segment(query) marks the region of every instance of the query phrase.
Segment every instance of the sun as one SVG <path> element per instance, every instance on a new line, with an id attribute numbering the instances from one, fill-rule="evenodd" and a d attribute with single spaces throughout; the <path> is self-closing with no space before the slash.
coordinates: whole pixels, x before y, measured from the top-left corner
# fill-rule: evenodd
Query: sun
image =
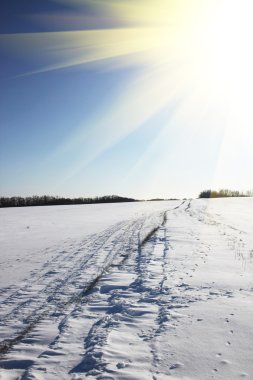
<path id="1" fill-rule="evenodd" d="M 233 120 L 241 119 L 241 128 L 252 128 L 253 117 L 251 103 L 253 84 L 253 51 L 252 47 L 253 27 L 252 19 L 253 11 L 253 2 L 249 0 L 216 0 L 204 1 L 192 0 L 177 2 L 177 7 L 165 6 L 164 2 L 156 2 L 157 11 L 153 20 L 154 33 L 156 33 L 156 41 L 154 50 L 150 53 L 150 62 L 154 63 L 156 67 L 163 67 L 167 77 L 179 74 L 186 88 L 192 89 L 192 93 L 198 96 L 200 105 L 204 100 L 211 105 L 216 105 L 223 108 L 227 114 L 232 129 Z M 150 25 L 150 14 L 148 18 Z M 170 5 L 175 4 L 173 1 Z"/>
<path id="2" fill-rule="evenodd" d="M 253 30 L 252 18 L 253 10 L 253 3 L 247 0 L 241 1 L 233 1 L 223 0 L 220 5 L 216 4 L 217 8 L 208 24 L 206 32 L 206 39 L 207 43 L 205 48 L 208 60 L 210 61 L 210 68 L 212 65 L 212 80 L 221 83 L 224 88 L 227 88 L 227 95 L 232 94 L 242 96 L 246 99 L 249 94 L 247 89 L 251 87 L 253 78 L 252 74 L 253 60 L 252 42 Z"/>

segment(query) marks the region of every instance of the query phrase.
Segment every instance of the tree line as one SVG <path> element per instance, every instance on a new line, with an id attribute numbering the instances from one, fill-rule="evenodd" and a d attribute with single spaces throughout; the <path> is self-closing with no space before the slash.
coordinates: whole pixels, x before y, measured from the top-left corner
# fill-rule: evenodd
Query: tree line
<path id="1" fill-rule="evenodd" d="M 46 195 L 41 196 L 33 195 L 35 196 L 27 197 L 14 196 L 12 197 L 0 197 L 0 208 L 7 207 L 14 207 L 37 206 L 60 205 L 85 204 L 108 203 L 127 202 L 131 202 L 136 201 L 135 199 L 113 195 L 105 196 L 90 198 L 78 197 L 80 198 L 68 198 L 56 196 L 52 196 Z"/>
<path id="2" fill-rule="evenodd" d="M 210 190 L 206 190 L 202 191 L 199 195 L 199 198 L 213 198 L 232 197 L 252 197 L 253 195 L 253 191 L 251 190 L 244 192 L 237 191 L 226 189 L 222 189 L 218 191 L 209 189 Z"/>

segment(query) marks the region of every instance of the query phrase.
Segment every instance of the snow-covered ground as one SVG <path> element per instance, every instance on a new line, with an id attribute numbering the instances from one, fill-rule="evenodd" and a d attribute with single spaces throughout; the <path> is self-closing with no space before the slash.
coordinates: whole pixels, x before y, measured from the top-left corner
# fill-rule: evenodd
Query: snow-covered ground
<path id="1" fill-rule="evenodd" d="M 166 206 L 163 202 L 135 202 L 133 203 L 99 204 L 89 205 L 55 206 L 35 207 L 13 208 L 0 209 L 0 245 L 1 249 L 0 262 L 0 287 L 11 285 L 29 275 L 29 272 L 34 269 L 38 269 L 45 261 L 53 258 L 57 252 L 64 250 L 68 250 L 75 246 L 78 247 L 83 238 L 102 231 L 109 227 L 116 227 L 116 223 L 120 223 L 146 215 L 156 211 L 162 210 L 167 206 L 169 208 L 174 207 L 175 202 L 167 202 Z"/>
<path id="2" fill-rule="evenodd" d="M 145 202 L 128 204 L 44 207 L 0 210 L 1 223 L 0 292 L 0 379 L 49 379 L 121 379 L 149 379 L 153 380 L 170 379 L 253 379 L 253 332 L 252 328 L 253 312 L 253 198 L 232 199 L 194 200 L 167 202 Z"/>

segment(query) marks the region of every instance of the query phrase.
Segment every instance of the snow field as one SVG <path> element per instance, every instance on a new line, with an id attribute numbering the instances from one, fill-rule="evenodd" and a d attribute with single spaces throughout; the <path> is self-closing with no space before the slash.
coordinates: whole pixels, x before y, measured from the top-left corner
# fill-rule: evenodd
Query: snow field
<path id="1" fill-rule="evenodd" d="M 253 203 L 251 199 L 237 199 L 236 200 L 197 200 L 165 204 L 156 212 L 152 209 L 128 220 L 118 222 L 100 232 L 64 247 L 63 251 L 57 252 L 28 278 L 4 289 L 1 294 L 1 342 L 0 379 L 18 379 L 115 379 L 228 379 L 253 378 L 252 349 L 253 333 L 251 328 L 253 313 L 252 251 L 253 243 L 251 228 L 253 224 L 252 209 Z"/>

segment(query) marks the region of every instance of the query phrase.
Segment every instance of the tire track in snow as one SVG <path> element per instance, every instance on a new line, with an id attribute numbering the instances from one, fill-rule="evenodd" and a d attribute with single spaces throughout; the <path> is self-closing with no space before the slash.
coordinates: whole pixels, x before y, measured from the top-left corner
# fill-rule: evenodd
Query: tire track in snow
<path id="1" fill-rule="evenodd" d="M 1 303 L 4 305 L 14 304 L 14 308 L 2 317 L 0 323 L 7 330 L 8 337 L 4 339 L 0 342 L 0 353 L 5 354 L 15 345 L 24 339 L 35 327 L 39 322 L 49 316 L 58 318 L 70 304 L 79 302 L 95 285 L 105 270 L 110 266 L 117 255 L 120 257 L 120 261 L 124 260 L 136 243 L 136 235 L 140 241 L 141 233 L 144 235 L 141 239 L 145 239 L 147 233 L 145 229 L 141 230 L 148 218 L 143 217 L 131 223 L 122 223 L 108 229 L 102 234 L 97 235 L 96 239 L 92 238 L 78 250 L 78 259 L 79 259 L 85 248 L 91 252 L 88 258 L 82 259 L 81 264 L 76 265 L 77 259 L 71 267 L 66 266 L 65 276 L 60 272 L 61 278 L 57 277 L 60 271 L 53 271 L 49 264 L 50 271 L 39 277 L 43 284 L 44 288 L 36 291 L 37 284 L 36 281 L 30 285 L 26 285 L 15 294 L 11 296 Z M 64 259 L 64 263 L 69 262 L 71 257 L 67 256 Z M 21 297 L 17 306 L 15 302 L 17 295 Z M 152 230 L 153 226 L 147 225 L 148 233 Z M 31 296 L 28 291 L 35 294 Z M 22 300 L 22 294 L 24 299 L 26 300 Z"/>
<path id="2" fill-rule="evenodd" d="M 5 306 L 3 312 L 7 309 L 7 305 L 11 309 L 10 314 L 14 314 L 15 308 L 20 311 L 20 306 L 25 305 L 25 302 L 20 301 L 21 292 L 24 295 L 30 291 L 35 287 L 42 287 L 38 290 L 47 293 L 52 293 L 52 289 L 49 287 L 55 287 L 54 291 L 71 276 L 75 270 L 75 264 L 81 260 L 83 260 L 83 264 L 85 265 L 94 253 L 91 250 L 95 247 L 98 249 L 104 245 L 109 236 L 110 236 L 116 231 L 121 229 L 125 225 L 121 223 L 106 230 L 98 236 L 92 235 L 74 247 L 73 244 L 69 247 L 58 254 L 51 260 L 43 265 L 37 276 L 32 275 L 30 278 L 25 280 L 24 286 L 11 293 L 4 301 L 1 301 L 0 306 Z M 28 301 L 32 299 L 32 295 L 28 296 Z M 83 256 L 83 252 L 87 252 L 85 258 Z M 2 313 L 1 318 L 5 318 Z"/>
<path id="3" fill-rule="evenodd" d="M 82 360 L 77 366 L 72 369 L 71 373 L 84 373 L 89 376 L 98 376 L 104 373 L 111 373 L 111 370 L 107 368 L 107 362 L 103 357 L 103 352 L 108 342 L 109 337 L 113 330 L 122 324 L 127 325 L 140 324 L 140 319 L 147 314 L 153 314 L 152 325 L 160 317 L 159 302 L 153 299 L 160 296 L 163 289 L 163 285 L 166 275 L 165 262 L 168 248 L 164 238 L 166 234 L 164 225 L 166 220 L 165 213 L 163 219 L 159 227 L 154 229 L 148 239 L 145 239 L 135 252 L 129 259 L 122 264 L 111 269 L 108 274 L 101 278 L 100 286 L 88 303 L 90 310 L 102 304 L 101 310 L 98 314 L 85 339 L 85 352 Z M 150 268 L 149 263 L 153 258 L 154 245 L 162 243 L 162 257 L 158 264 L 160 268 L 159 280 L 157 283 L 157 278 L 150 283 L 149 279 L 145 277 L 152 272 L 154 268 Z M 157 304 L 159 309 L 152 313 L 150 311 L 150 303 L 153 300 L 153 304 Z M 115 363 L 115 368 L 124 368 L 125 363 Z M 143 342 L 143 338 L 140 333 L 137 339 Z M 152 356 L 149 347 L 145 355 L 149 353 L 152 360 Z M 146 252 L 146 245 L 150 245 L 151 249 Z M 123 340 L 128 341 L 127 333 Z M 144 336 L 146 341 L 149 340 L 146 334 Z"/>
<path id="4" fill-rule="evenodd" d="M 163 294 L 168 295 L 168 290 L 165 284 L 167 278 L 168 254 L 168 243 L 166 238 L 165 217 L 163 222 L 153 233 L 123 265 L 113 268 L 100 282 L 100 286 L 89 303 L 89 311 L 98 304 L 103 306 L 95 321 L 91 327 L 84 341 L 85 352 L 82 361 L 70 371 L 74 374 L 85 374 L 90 377 L 107 376 L 114 380 L 114 374 L 119 375 L 120 371 L 131 367 L 136 379 L 138 369 L 136 362 L 142 363 L 140 378 L 150 378 L 144 369 L 149 360 L 154 366 L 159 361 L 153 342 L 156 336 L 162 333 L 166 317 L 165 313 L 167 301 L 163 300 Z M 116 353 L 124 356 L 133 346 L 135 359 L 132 358 L 126 361 L 113 361 L 112 353 L 117 351 L 112 340 L 121 340 L 122 353 Z M 136 352 L 136 347 L 141 345 L 142 349 Z M 117 337 L 113 338 L 115 330 L 117 330 Z M 121 339 L 121 330 L 122 326 L 124 330 Z"/>
<path id="5" fill-rule="evenodd" d="M 26 286 L 18 291 L 18 302 L 15 303 L 17 295 L 13 298 L 11 304 L 14 304 L 14 308 L 5 315 L 1 317 L 0 324 L 6 330 L 10 324 L 11 330 L 14 325 L 14 332 L 11 331 L 14 336 L 3 340 L 0 344 L 0 353 L 5 353 L 15 344 L 25 337 L 34 327 L 43 318 L 50 313 L 58 312 L 63 309 L 70 303 L 75 301 L 88 290 L 95 279 L 99 276 L 102 269 L 108 259 L 112 249 L 107 255 L 103 256 L 102 250 L 107 248 L 106 243 L 112 244 L 114 238 L 121 238 L 121 234 L 132 226 L 127 223 L 120 223 L 100 234 L 95 239 L 91 237 L 87 244 L 80 248 L 77 260 L 71 260 L 72 256 L 64 257 L 63 262 L 57 262 L 58 269 L 51 267 L 49 273 L 48 271 L 38 280 L 42 281 L 42 290 L 39 282 L 39 291 L 36 290 L 38 283 Z M 85 279 L 78 278 L 82 272 L 92 267 L 97 269 L 94 274 L 94 270 L 87 274 Z M 83 255 L 87 249 L 88 255 Z M 65 262 L 69 264 L 64 267 Z M 34 293 L 31 297 L 29 293 Z M 23 296 L 26 300 L 21 300 Z M 63 267 L 64 271 L 59 270 Z M 98 256 L 101 255 L 101 260 Z"/>

